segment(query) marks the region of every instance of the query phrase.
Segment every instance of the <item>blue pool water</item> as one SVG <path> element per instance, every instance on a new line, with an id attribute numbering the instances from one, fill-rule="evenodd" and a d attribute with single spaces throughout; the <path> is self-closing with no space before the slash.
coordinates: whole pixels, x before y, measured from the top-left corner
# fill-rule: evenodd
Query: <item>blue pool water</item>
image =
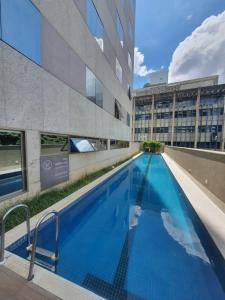
<path id="1" fill-rule="evenodd" d="M 15 173 L 0 175 L 0 197 L 6 195 L 23 189 L 23 183 L 22 172 L 13 172 Z"/>
<path id="2" fill-rule="evenodd" d="M 57 266 L 57 274 L 90 290 L 107 299 L 199 300 L 216 300 L 225 299 L 225 265 L 224 260 L 201 222 L 192 208 L 160 155 L 144 154 L 97 187 L 60 212 L 60 240 L 59 253 L 60 257 Z M 53 222 L 49 221 L 42 227 L 38 244 L 44 247 L 52 248 L 54 232 Z M 27 257 L 24 238 L 10 246 L 9 250 L 23 257 Z"/>

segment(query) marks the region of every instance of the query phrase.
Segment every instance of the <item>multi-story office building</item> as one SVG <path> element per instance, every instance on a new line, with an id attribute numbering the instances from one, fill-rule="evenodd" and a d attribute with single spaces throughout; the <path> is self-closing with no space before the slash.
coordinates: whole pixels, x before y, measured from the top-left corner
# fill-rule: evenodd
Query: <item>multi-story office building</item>
<path id="1" fill-rule="evenodd" d="M 150 85 L 148 87 L 134 91 L 133 95 L 135 103 L 134 141 L 157 140 L 168 145 L 199 148 L 218 149 L 224 150 L 225 134 L 225 120 L 224 116 L 225 96 L 225 84 L 218 85 L 218 76 L 203 78 L 170 84 Z"/>
<path id="2" fill-rule="evenodd" d="M 127 157 L 138 150 L 131 140 L 131 125 L 132 103 L 130 89 L 132 85 L 135 11 L 135 0 L 114 1 L 90 0 L 0 0 L 0 160 L 0 199 L 16 196 L 23 191 L 24 196 L 29 196 L 56 184 L 75 179 Z"/>

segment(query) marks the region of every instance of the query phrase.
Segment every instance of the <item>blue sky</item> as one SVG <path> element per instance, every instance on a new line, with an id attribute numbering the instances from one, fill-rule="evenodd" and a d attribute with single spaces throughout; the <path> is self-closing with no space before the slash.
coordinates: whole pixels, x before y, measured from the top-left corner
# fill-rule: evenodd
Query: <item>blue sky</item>
<path id="1" fill-rule="evenodd" d="M 136 22 L 135 43 L 135 47 L 138 47 L 140 52 L 144 54 L 144 64 L 147 68 L 156 70 L 161 68 L 162 65 L 166 70 L 169 66 L 174 52 L 178 45 L 198 27 L 207 18 L 212 15 L 217 15 L 225 10 L 225 0 L 136 0 Z M 134 88 L 141 87 L 145 84 L 144 83 L 149 82 L 149 75 L 143 77 L 135 75 L 134 78 Z"/>

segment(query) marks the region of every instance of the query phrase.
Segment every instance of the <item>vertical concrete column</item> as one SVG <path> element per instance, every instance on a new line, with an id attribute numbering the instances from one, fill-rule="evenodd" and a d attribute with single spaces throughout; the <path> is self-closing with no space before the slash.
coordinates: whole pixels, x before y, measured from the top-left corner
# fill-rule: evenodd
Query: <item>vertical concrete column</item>
<path id="1" fill-rule="evenodd" d="M 201 90 L 199 87 L 197 95 L 196 108 L 196 112 L 195 127 L 195 135 L 194 144 L 194 148 L 197 148 L 198 137 L 198 133 L 199 117 L 199 112 L 200 100 L 201 94 Z"/>
<path id="2" fill-rule="evenodd" d="M 151 113 L 151 131 L 150 138 L 152 141 L 153 137 L 153 133 L 154 119 L 154 103 L 155 99 L 153 94 L 152 96 L 152 100 Z"/>
<path id="3" fill-rule="evenodd" d="M 224 146 L 225 142 L 225 95 L 224 98 L 224 106 L 223 121 L 222 131 L 221 144 L 221 151 L 224 151 L 225 150 Z"/>
<path id="4" fill-rule="evenodd" d="M 107 150 L 110 150 L 110 139 L 107 139 Z"/>
<path id="5" fill-rule="evenodd" d="M 171 146 L 173 146 L 174 138 L 174 129 L 175 125 L 174 127 L 175 123 L 175 115 L 176 99 L 176 94 L 174 91 L 173 97 L 173 101 L 172 116 L 172 126 L 171 141 Z"/>
<path id="6" fill-rule="evenodd" d="M 27 190 L 30 195 L 34 195 L 39 192 L 40 192 L 40 136 L 39 131 L 30 130 L 26 130 L 25 135 L 25 140 L 26 164 L 27 186 Z"/>

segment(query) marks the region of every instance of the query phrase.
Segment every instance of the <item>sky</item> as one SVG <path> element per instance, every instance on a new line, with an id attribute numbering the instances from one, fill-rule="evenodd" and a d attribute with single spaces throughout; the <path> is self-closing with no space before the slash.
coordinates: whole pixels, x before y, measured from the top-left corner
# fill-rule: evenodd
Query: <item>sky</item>
<path id="1" fill-rule="evenodd" d="M 169 82 L 174 82 L 218 74 L 220 75 L 220 83 L 225 83 L 225 0 L 136 0 L 136 21 L 135 44 L 135 50 L 134 59 L 135 63 L 134 72 L 134 88 L 141 88 L 145 83 L 150 82 L 150 73 L 156 70 L 163 68 L 169 70 Z"/>

